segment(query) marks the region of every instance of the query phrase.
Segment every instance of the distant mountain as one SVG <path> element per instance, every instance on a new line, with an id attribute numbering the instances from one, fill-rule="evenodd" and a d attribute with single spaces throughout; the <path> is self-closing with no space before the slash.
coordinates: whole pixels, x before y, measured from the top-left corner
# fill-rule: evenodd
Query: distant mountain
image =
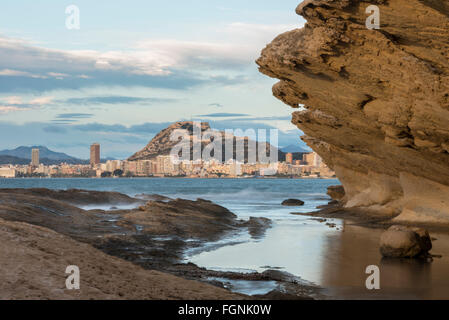
<path id="1" fill-rule="evenodd" d="M 171 141 L 170 137 L 173 131 L 180 129 L 187 130 L 190 138 L 190 159 L 193 159 L 193 130 L 194 126 L 192 121 L 184 121 L 182 122 L 177 122 L 162 130 L 149 142 L 147 146 L 129 158 L 128 161 L 146 160 L 150 160 L 155 158 L 160 155 L 169 155 L 173 147 L 179 143 L 178 141 Z M 222 160 L 225 161 L 231 159 L 231 157 L 224 152 L 225 141 L 233 140 L 234 149 L 233 151 L 232 158 L 236 159 L 236 152 L 235 148 L 237 140 L 243 141 L 245 153 L 245 162 L 248 158 L 248 153 L 250 152 L 257 155 L 257 145 L 256 150 L 252 150 L 251 140 L 246 137 L 239 137 L 222 132 L 223 141 Z M 270 152 L 277 152 L 279 161 L 285 161 L 285 153 L 279 150 L 265 141 L 266 145 L 266 150 L 270 150 Z M 203 122 L 201 125 L 201 131 L 203 132 L 211 129 L 209 123 Z M 201 140 L 202 149 L 211 142 L 209 140 Z"/>
<path id="2" fill-rule="evenodd" d="M 285 153 L 307 153 L 311 152 L 297 145 L 294 145 L 292 144 L 285 147 L 281 148 L 281 151 Z"/>
<path id="3" fill-rule="evenodd" d="M 39 149 L 39 155 L 40 159 L 44 159 L 60 161 L 77 161 L 81 160 L 63 153 L 55 152 L 50 150 L 46 147 L 42 146 L 33 146 L 31 147 L 21 146 L 17 148 L 10 150 L 4 150 L 0 151 L 0 156 L 10 156 L 18 158 L 31 160 L 32 149 Z"/>
<path id="4" fill-rule="evenodd" d="M 31 150 L 36 148 L 39 149 L 39 153 L 40 163 L 47 165 L 57 165 L 61 163 L 76 164 L 81 164 L 85 165 L 90 163 L 89 160 L 85 160 L 70 156 L 64 153 L 56 152 L 51 150 L 44 146 L 33 146 L 29 147 L 23 146 L 18 147 L 18 148 L 10 150 L 0 150 L 0 165 L 8 164 L 19 165 L 25 165 L 30 164 L 31 160 Z M 105 162 L 108 160 L 115 160 L 115 158 L 108 157 L 103 159 L 102 157 L 101 162 Z"/>
<path id="5" fill-rule="evenodd" d="M 0 165 L 8 164 L 19 165 L 25 165 L 30 163 L 30 160 L 16 157 L 7 155 L 0 155 Z"/>

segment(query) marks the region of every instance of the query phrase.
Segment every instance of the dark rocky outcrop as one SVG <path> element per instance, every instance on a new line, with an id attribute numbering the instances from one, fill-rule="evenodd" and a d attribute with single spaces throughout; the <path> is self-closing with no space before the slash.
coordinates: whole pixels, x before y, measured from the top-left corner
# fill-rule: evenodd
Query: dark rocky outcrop
<path id="1" fill-rule="evenodd" d="M 286 199 L 288 200 L 284 200 L 282 203 L 283 206 L 303 206 L 305 204 L 304 201 L 297 199 Z"/>
<path id="2" fill-rule="evenodd" d="M 168 201 L 150 201 L 136 210 L 129 211 L 122 216 L 128 224 L 130 222 L 134 225 L 139 225 L 145 232 L 153 234 L 162 235 L 181 236 L 185 238 L 213 238 L 218 236 L 227 231 L 231 230 L 237 226 L 236 216 L 227 209 L 208 200 L 198 199 L 194 201 L 182 199 L 176 199 Z"/>
<path id="3" fill-rule="evenodd" d="M 128 204 L 137 203 L 141 201 L 121 193 L 113 192 L 73 189 L 63 190 L 55 190 L 43 188 L 31 188 L 29 189 L 0 189 L 0 192 L 5 196 L 9 195 L 10 196 L 16 195 L 21 196 L 33 196 L 58 200 L 70 203 L 76 205 L 101 204 L 110 204 L 114 205 L 119 204 Z"/>

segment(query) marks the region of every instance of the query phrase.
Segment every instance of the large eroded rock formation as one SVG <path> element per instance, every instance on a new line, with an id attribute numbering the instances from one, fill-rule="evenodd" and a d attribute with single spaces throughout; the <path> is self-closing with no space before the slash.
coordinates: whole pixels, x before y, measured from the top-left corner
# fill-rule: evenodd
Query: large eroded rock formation
<path id="1" fill-rule="evenodd" d="M 300 111 L 294 112 L 292 122 L 306 134 L 301 138 L 324 158 L 326 163 L 335 170 L 346 191 L 345 202 L 347 207 L 368 207 L 381 213 L 397 215 L 396 220 L 431 222 L 449 222 L 449 0 L 373 0 L 369 1 L 347 0 L 306 0 L 295 10 L 307 20 L 305 27 L 282 34 L 264 49 L 257 62 L 262 73 L 281 80 L 273 88 L 273 95 L 295 108 L 305 105 Z M 365 11 L 369 5 L 377 5 L 380 10 L 380 29 L 367 30 L 365 23 L 368 16 Z"/>

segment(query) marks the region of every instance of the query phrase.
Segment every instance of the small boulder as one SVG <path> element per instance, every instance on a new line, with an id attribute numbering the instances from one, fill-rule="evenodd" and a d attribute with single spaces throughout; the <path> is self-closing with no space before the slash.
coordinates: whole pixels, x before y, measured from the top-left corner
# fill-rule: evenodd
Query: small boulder
<path id="1" fill-rule="evenodd" d="M 380 252 L 384 257 L 397 258 L 414 258 L 422 256 L 426 256 L 432 247 L 431 239 L 427 230 L 418 228 L 395 225 L 391 227 L 381 235 L 380 244 Z"/>
<path id="2" fill-rule="evenodd" d="M 288 200 L 284 200 L 282 203 L 283 206 L 300 206 L 304 205 L 304 202 L 298 199 L 286 199 Z"/>

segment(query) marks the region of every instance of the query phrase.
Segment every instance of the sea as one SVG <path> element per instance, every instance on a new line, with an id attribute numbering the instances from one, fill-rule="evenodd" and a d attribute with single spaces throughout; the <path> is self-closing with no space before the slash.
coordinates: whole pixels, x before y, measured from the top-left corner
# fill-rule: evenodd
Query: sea
<path id="1" fill-rule="evenodd" d="M 381 229 L 361 227 L 350 221 L 341 219 L 324 219 L 297 214 L 316 211 L 318 206 L 325 205 L 331 200 L 326 194 L 327 187 L 340 183 L 335 179 L 221 179 L 157 178 L 83 179 L 33 178 L 0 179 L 0 188 L 22 188 L 79 189 L 120 192 L 132 196 L 140 194 L 158 194 L 173 198 L 195 199 L 200 198 L 210 200 L 229 209 L 241 219 L 253 217 L 264 217 L 272 220 L 272 226 L 260 237 L 253 237 L 246 231 L 226 237 L 216 242 L 207 244 L 203 247 L 187 250 L 184 259 L 205 268 L 222 271 L 254 272 L 274 269 L 290 273 L 300 278 L 306 283 L 321 287 L 325 298 L 334 299 L 449 299 L 449 235 L 444 233 L 431 234 L 435 238 L 432 253 L 441 256 L 430 262 L 411 260 L 392 260 L 382 258 L 379 252 Z M 229 282 L 229 289 L 246 294 L 264 294 L 275 288 L 277 283 L 270 281 L 256 283 L 248 281 Z M 367 280 L 370 276 L 370 266 L 379 267 L 380 289 L 368 289 Z M 281 206 L 282 201 L 290 198 L 299 199 L 305 202 L 304 206 L 296 207 Z M 109 205 L 84 207 L 86 209 L 109 209 Z"/>

